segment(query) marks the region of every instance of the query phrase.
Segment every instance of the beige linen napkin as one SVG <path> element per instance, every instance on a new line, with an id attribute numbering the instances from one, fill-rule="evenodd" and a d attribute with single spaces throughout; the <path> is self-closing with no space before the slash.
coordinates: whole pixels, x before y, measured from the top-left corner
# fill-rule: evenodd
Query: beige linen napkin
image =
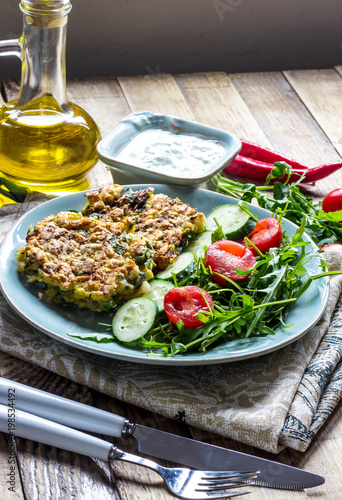
<path id="1" fill-rule="evenodd" d="M 342 391 L 342 335 L 341 331 L 342 319 L 341 305 L 336 307 L 341 292 L 342 276 L 331 277 L 331 291 L 327 307 L 319 323 L 308 333 L 299 340 L 276 352 L 250 360 L 232 363 L 196 367 L 170 367 L 145 365 L 114 360 L 75 349 L 56 341 L 36 330 L 15 314 L 2 296 L 0 296 L 0 347 L 4 352 L 33 363 L 106 394 L 171 418 L 181 418 L 191 425 L 276 453 L 286 446 L 304 451 L 340 399 Z M 1 242 L 9 229 L 20 216 L 38 203 L 32 200 L 20 205 L 6 205 L 0 211 L 0 236 Z M 342 269 L 341 254 L 331 253 L 326 257 L 333 269 Z"/>

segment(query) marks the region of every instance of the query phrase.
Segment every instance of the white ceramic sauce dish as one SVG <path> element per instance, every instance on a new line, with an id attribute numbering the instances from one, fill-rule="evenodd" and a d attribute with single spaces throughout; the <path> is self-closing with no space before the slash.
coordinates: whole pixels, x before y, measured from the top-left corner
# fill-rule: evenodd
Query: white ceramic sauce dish
<path id="1" fill-rule="evenodd" d="M 177 184 L 191 186 L 203 185 L 226 167 L 235 157 L 241 149 L 241 141 L 233 135 L 222 130 L 172 116 L 144 111 L 130 114 L 122 120 L 116 128 L 98 144 L 97 149 L 99 158 L 110 167 L 114 182 L 118 184 L 130 184 L 154 182 L 166 184 Z"/>

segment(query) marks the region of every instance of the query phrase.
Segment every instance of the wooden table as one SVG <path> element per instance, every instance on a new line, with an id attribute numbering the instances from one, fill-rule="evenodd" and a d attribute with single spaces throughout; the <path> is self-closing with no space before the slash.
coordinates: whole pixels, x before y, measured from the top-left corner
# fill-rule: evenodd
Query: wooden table
<path id="1" fill-rule="evenodd" d="M 133 77 L 95 79 L 68 82 L 69 99 L 84 107 L 95 118 L 104 136 L 113 129 L 121 118 L 133 111 L 148 110 L 172 114 L 227 130 L 239 136 L 275 149 L 312 166 L 342 160 L 342 66 L 335 69 L 228 75 L 224 72 L 186 75 L 157 74 Z M 0 495 L 3 500 L 110 499 L 130 500 L 135 499 L 160 500 L 172 498 L 157 475 L 122 462 L 117 464 L 115 478 L 110 475 L 107 464 L 22 439 L 17 439 L 18 459 L 15 492 L 8 491 L 6 472 L 8 468 L 7 436 L 0 433 Z M 201 431 L 200 438 L 211 443 L 285 463 L 325 475 L 326 483 L 321 487 L 295 492 L 253 487 L 250 498 L 286 500 L 321 499 L 341 499 L 342 477 L 340 466 L 342 459 L 342 404 L 340 403 L 305 454 L 286 449 L 277 456 Z M 50 372 L 4 354 L 0 354 L 0 374 L 5 377 L 123 415 L 137 422 L 187 436 L 199 437 L 199 431 L 105 396 L 57 376 Z M 341 171 L 307 189 L 316 198 L 322 198 L 327 192 L 342 185 Z M 112 180 L 110 174 L 100 162 L 91 174 L 91 186 L 109 185 Z M 17 94 L 17 83 L 9 81 L 4 84 L 3 97 L 9 100 Z"/>

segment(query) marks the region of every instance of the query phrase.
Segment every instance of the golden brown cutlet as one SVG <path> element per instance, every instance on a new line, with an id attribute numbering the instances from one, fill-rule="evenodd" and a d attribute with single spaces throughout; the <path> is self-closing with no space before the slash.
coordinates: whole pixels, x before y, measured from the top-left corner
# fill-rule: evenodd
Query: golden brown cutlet
<path id="1" fill-rule="evenodd" d="M 177 198 L 171 198 L 163 194 L 154 194 L 153 187 L 135 191 L 118 185 L 112 187 L 102 188 L 98 190 L 87 192 L 88 203 L 83 211 L 84 215 L 93 215 L 98 214 L 99 218 L 105 220 L 120 221 L 127 217 L 131 219 L 134 224 L 136 234 L 149 240 L 154 248 L 154 253 L 155 272 L 166 269 L 177 257 L 189 238 L 204 230 L 205 219 L 204 215 Z"/>
<path id="2" fill-rule="evenodd" d="M 29 282 L 37 285 L 44 290 L 45 297 L 51 298 L 58 303 L 69 303 L 96 311 L 112 311 L 125 300 L 149 290 L 147 281 L 153 277 L 153 250 L 149 241 L 133 232 L 133 226 L 129 219 L 115 222 L 110 219 L 100 220 L 69 211 L 49 216 L 37 223 L 33 229 L 28 233 L 26 246 L 18 250 L 18 270 L 26 275 Z"/>

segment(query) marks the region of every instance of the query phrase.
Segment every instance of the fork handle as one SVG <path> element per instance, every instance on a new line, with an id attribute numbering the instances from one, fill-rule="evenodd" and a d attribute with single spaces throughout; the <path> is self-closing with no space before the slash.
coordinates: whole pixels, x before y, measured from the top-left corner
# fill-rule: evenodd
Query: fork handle
<path id="1" fill-rule="evenodd" d="M 74 427 L 78 429 L 115 437 L 121 437 L 124 426 L 127 421 L 124 417 L 65 398 L 37 389 L 0 377 L 0 404 L 7 405 L 9 400 L 13 400 L 15 407 L 41 417 L 69 426 Z"/>
<path id="2" fill-rule="evenodd" d="M 108 461 L 113 448 L 112 444 L 91 435 L 86 434 L 76 430 L 23 411 L 6 406 L 0 404 L 0 431 L 7 433 L 11 435 L 28 439 L 76 453 Z"/>

